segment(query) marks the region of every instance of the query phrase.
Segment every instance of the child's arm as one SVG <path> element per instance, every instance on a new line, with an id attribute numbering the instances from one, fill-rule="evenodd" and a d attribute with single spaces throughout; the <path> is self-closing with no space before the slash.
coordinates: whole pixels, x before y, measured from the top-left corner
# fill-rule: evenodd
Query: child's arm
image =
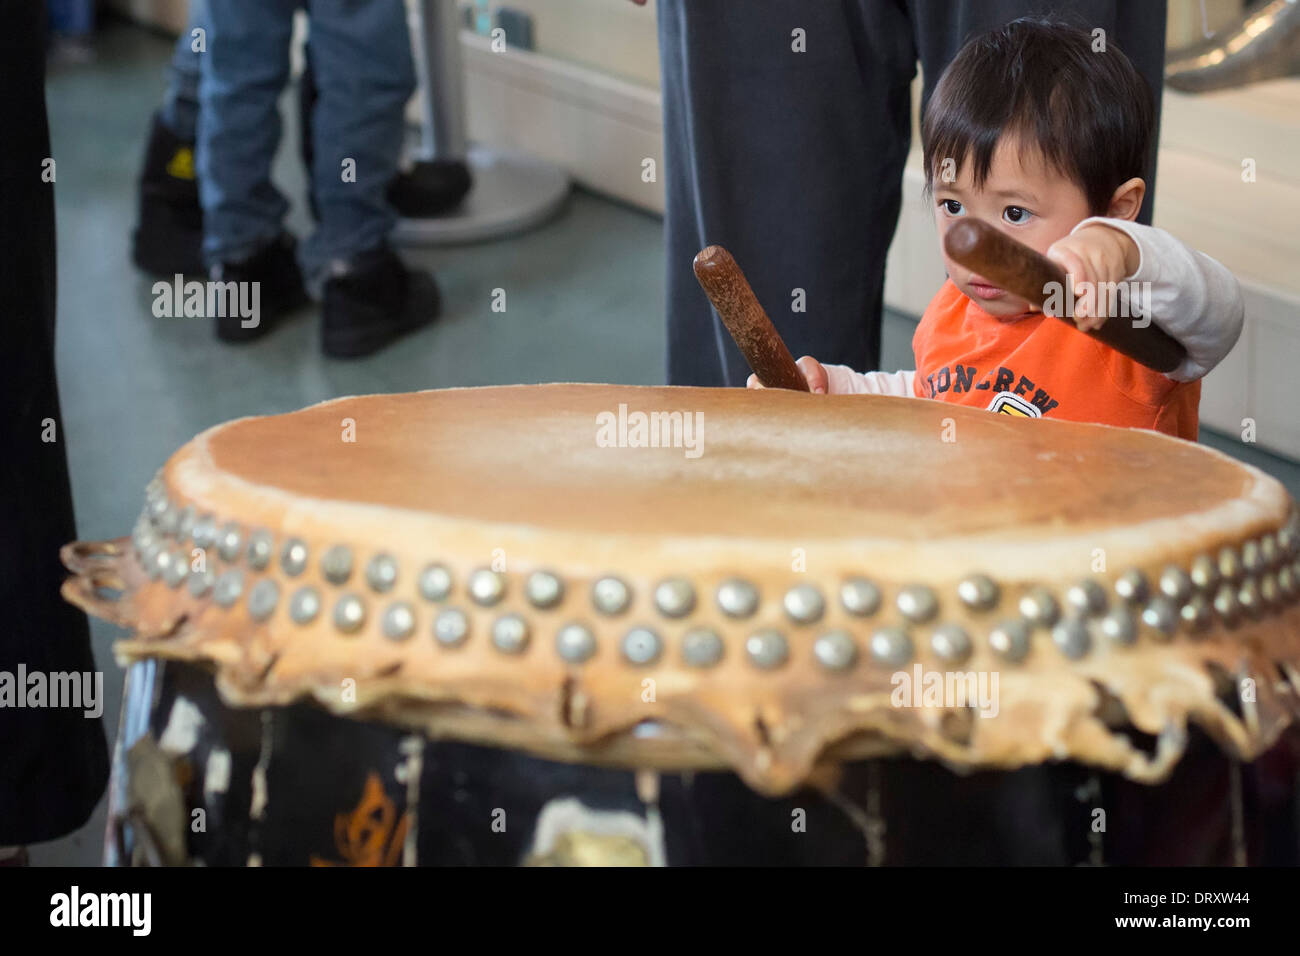
<path id="1" fill-rule="evenodd" d="M 1228 269 L 1208 255 L 1192 249 L 1163 230 L 1125 220 L 1095 217 L 1082 221 L 1066 239 L 1055 245 L 1069 245 L 1099 227 L 1122 232 L 1136 249 L 1137 263 L 1128 274 L 1120 277 L 1102 276 L 1092 281 L 1113 281 L 1147 283 L 1142 304 L 1151 321 L 1179 341 L 1188 352 L 1184 362 L 1167 376 L 1176 381 L 1193 381 L 1205 375 L 1227 355 L 1239 338 L 1244 318 L 1244 302 L 1238 281 Z M 1047 250 L 1049 258 L 1054 258 L 1052 249 Z"/>
<path id="2" fill-rule="evenodd" d="M 796 363 L 808 384 L 810 391 L 816 394 L 871 394 L 916 397 L 913 391 L 915 372 L 910 370 L 888 373 L 878 371 L 859 373 L 844 365 L 823 365 L 810 356 L 803 356 Z M 750 375 L 746 385 L 750 388 L 763 388 L 755 375 Z"/>

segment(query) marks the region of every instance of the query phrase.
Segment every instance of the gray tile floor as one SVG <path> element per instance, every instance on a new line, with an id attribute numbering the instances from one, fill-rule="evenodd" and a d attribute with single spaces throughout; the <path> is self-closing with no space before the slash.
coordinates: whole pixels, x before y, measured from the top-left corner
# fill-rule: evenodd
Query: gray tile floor
<path id="1" fill-rule="evenodd" d="M 53 70 L 47 88 L 57 180 L 59 280 L 58 364 L 79 534 L 84 539 L 113 537 L 130 531 L 148 478 L 175 449 L 209 425 L 240 416 L 281 412 L 340 395 L 452 386 L 569 380 L 659 385 L 663 380 L 664 251 L 659 220 L 583 192 L 575 193 L 558 219 L 534 233 L 494 243 L 414 252 L 408 259 L 436 271 L 444 291 L 445 315 L 432 327 L 371 359 L 347 363 L 325 360 L 319 352 L 317 319 L 311 310 L 253 347 L 223 347 L 200 320 L 160 320 L 151 315 L 152 282 L 129 264 L 128 235 L 134 220 L 135 185 L 147 124 L 162 92 L 170 41 L 144 30 L 111 23 L 98 39 L 96 63 Z M 104 826 L 103 806 L 77 834 L 32 849 L 38 864 L 92 864 L 98 862 Z M 287 131 L 275 178 L 295 204 L 288 225 L 301 236 L 309 227 L 291 110 L 286 110 Z M 92 632 L 98 664 L 106 671 L 105 727 L 115 735 L 122 677 L 110 653 L 117 630 L 96 620 Z M 1300 467 L 1221 437 L 1206 435 L 1205 441 L 1276 475 L 1300 495 Z M 911 367 L 911 319 L 891 314 L 885 319 L 883 368 Z M 507 290 L 507 312 L 491 312 L 492 289 Z"/>

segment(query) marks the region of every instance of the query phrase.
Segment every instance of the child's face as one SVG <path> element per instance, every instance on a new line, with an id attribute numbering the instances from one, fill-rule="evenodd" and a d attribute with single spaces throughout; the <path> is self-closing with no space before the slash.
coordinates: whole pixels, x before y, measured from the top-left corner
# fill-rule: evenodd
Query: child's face
<path id="1" fill-rule="evenodd" d="M 996 145 L 987 179 L 980 190 L 975 189 L 970 169 L 959 168 L 954 182 L 943 182 L 942 169 L 936 170 L 933 197 L 941 251 L 948 274 L 959 289 L 992 316 L 1007 317 L 1028 312 L 1029 304 L 1006 290 L 990 285 L 987 279 L 949 259 L 942 247 L 947 228 L 963 217 L 974 217 L 998 228 L 1041 254 L 1054 242 L 1065 236 L 1091 213 L 1083 189 L 1046 164 L 1032 148 L 1021 157 L 1015 136 L 1004 136 Z"/>

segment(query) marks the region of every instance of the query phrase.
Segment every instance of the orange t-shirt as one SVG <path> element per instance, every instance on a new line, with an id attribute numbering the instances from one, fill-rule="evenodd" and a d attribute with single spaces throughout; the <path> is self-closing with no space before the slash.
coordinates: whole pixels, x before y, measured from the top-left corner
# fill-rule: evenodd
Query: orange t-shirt
<path id="1" fill-rule="evenodd" d="M 1038 314 L 1006 321 L 989 315 L 948 280 L 928 305 L 912 340 L 917 363 L 914 387 L 917 396 L 984 408 L 998 413 L 1150 429 L 1192 441 L 1197 439 L 1200 381 L 1179 383 L 1088 337 L 1058 319 Z"/>

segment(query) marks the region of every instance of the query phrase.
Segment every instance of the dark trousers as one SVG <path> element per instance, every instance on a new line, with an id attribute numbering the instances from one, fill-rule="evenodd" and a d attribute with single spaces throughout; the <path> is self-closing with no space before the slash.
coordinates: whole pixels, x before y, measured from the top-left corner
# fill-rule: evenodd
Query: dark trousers
<path id="1" fill-rule="evenodd" d="M 0 224 L 0 316 L 5 344 L 0 350 L 0 577 L 0 606 L 6 610 L 0 629 L 0 669 L 15 683 L 21 666 L 27 676 L 95 671 L 85 615 L 62 600 L 59 589 L 64 576 L 58 548 L 76 538 L 55 372 L 55 247 L 54 184 L 41 177 L 51 153 L 44 98 L 45 12 L 43 3 L 7 3 L 0 38 L 0 62 L 5 64 L 5 80 L 0 85 Z M 88 819 L 106 785 L 107 751 L 101 719 L 84 717 L 84 708 L 0 706 L 0 846 L 50 841 L 79 827 Z"/>
<path id="2" fill-rule="evenodd" d="M 1055 14 L 1090 30 L 1097 27 L 1134 62 L 1158 98 L 1162 87 L 1166 3 L 1097 0 L 660 0 L 658 7 L 662 69 L 667 205 L 668 381 L 676 385 L 743 386 L 749 370 L 711 308 L 690 270 L 694 255 L 708 244 L 722 244 L 732 252 L 792 353 L 863 370 L 878 366 L 885 258 L 897 221 L 911 126 L 909 87 L 919 60 L 925 78 L 924 103 L 934 83 L 965 40 L 1025 14 Z M 1150 222 L 1155 160 L 1153 149 L 1141 222 Z M 807 52 L 792 52 L 794 30 L 803 29 Z M 797 290 L 802 290 L 806 311 L 792 311 Z"/>

